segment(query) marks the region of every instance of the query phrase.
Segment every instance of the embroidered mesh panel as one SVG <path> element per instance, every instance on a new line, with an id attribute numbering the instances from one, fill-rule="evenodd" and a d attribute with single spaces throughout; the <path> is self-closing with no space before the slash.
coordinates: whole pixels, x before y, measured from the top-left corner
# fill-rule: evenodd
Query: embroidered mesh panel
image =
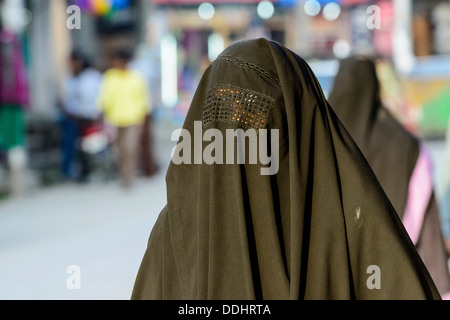
<path id="1" fill-rule="evenodd" d="M 266 128 L 270 120 L 271 114 L 275 103 L 275 99 L 261 93 L 252 90 L 230 85 L 213 85 L 207 91 L 207 95 L 203 112 L 203 128 L 212 126 L 216 122 L 230 122 L 238 124 L 238 127 L 245 130 L 252 128 L 257 130 Z"/>
<path id="2" fill-rule="evenodd" d="M 256 73 L 261 77 L 270 83 L 274 84 L 278 86 L 281 86 L 279 79 L 255 64 L 245 61 L 242 60 L 235 57 L 227 56 L 220 56 L 213 62 L 213 66 L 214 65 L 221 62 L 225 62 L 232 63 L 241 67 L 244 68 L 252 70 Z"/>

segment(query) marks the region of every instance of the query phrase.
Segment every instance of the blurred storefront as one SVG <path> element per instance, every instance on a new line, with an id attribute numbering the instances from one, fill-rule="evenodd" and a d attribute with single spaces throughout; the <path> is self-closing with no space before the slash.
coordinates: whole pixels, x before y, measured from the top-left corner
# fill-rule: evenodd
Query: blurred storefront
<path id="1" fill-rule="evenodd" d="M 289 38 L 294 38 L 292 34 L 293 28 L 289 28 L 289 24 L 294 18 L 291 10 L 296 3 L 295 1 L 278 1 L 273 2 L 252 0 L 242 1 L 224 0 L 212 1 L 205 3 L 194 0 L 187 1 L 173 0 L 155 0 L 154 5 L 161 18 L 165 22 L 161 32 L 161 50 L 162 86 L 161 101 L 163 106 L 171 110 L 173 117 L 182 121 L 186 113 L 196 87 L 204 70 L 226 46 L 235 41 L 246 38 L 266 37 L 285 44 Z"/>
<path id="2" fill-rule="evenodd" d="M 414 56 L 416 57 L 414 65 L 405 77 L 405 93 L 409 104 L 416 114 L 417 131 L 424 136 L 443 137 L 450 117 L 450 2 L 445 0 L 413 0 L 412 5 L 412 27 Z"/>
<path id="3" fill-rule="evenodd" d="M 64 1 L 52 0 L 45 1 L 31 0 L 23 0 L 23 16 L 24 28 L 22 32 L 24 39 L 25 54 L 27 58 L 27 70 L 30 93 L 30 105 L 26 119 L 26 129 L 27 171 L 26 180 L 23 187 L 27 189 L 29 184 L 49 184 L 58 181 L 60 157 L 60 137 L 56 107 L 63 92 L 63 86 L 64 78 L 67 72 L 67 57 L 71 46 L 69 30 L 66 25 L 67 16 L 66 11 L 67 7 Z"/>
<path id="4" fill-rule="evenodd" d="M 163 110 L 181 121 L 186 113 L 195 88 L 204 69 L 224 48 L 234 41 L 245 38 L 266 37 L 284 44 L 309 61 L 335 60 L 357 53 L 376 55 L 390 62 L 391 68 L 390 73 L 396 73 L 398 94 L 404 94 L 407 101 L 401 106 L 392 106 L 392 110 L 415 131 L 426 131 L 435 125 L 439 132 L 442 124 L 432 123 L 436 117 L 446 124 L 447 108 L 435 105 L 445 105 L 448 84 L 446 71 L 438 75 L 432 72 L 433 56 L 439 56 L 439 63 L 447 65 L 445 57 L 450 55 L 450 5 L 448 0 L 212 0 L 206 2 L 200 0 L 24 0 L 24 5 L 30 20 L 25 31 L 29 47 L 32 111 L 34 115 L 54 114 L 54 106 L 61 92 L 61 79 L 66 73 L 66 58 L 71 48 L 81 48 L 89 55 L 100 70 L 106 70 L 110 65 L 111 52 L 116 48 L 127 46 L 135 49 L 137 59 L 136 66 L 146 70 L 152 90 L 152 102 L 155 112 Z M 66 26 L 68 16 L 67 7 L 74 4 L 81 9 L 81 28 L 69 30 Z M 423 73 L 416 77 L 419 70 L 430 69 L 426 82 L 429 90 L 416 90 L 422 86 Z M 423 110 L 438 110 L 425 115 Z M 424 119 L 428 124 L 418 124 Z"/>
<path id="5" fill-rule="evenodd" d="M 320 59 L 339 59 L 356 53 L 373 55 L 379 58 L 379 70 L 385 104 L 408 129 L 422 137 L 444 137 L 450 113 L 450 2 L 446 0 L 346 0 L 339 1 L 319 0 L 306 0 L 303 7 L 311 17 L 309 25 L 314 38 L 308 47 L 313 61 Z M 333 73 L 318 66 L 318 76 L 325 87 L 325 91 L 331 87 Z M 336 20 L 324 19 L 326 6 L 334 3 L 339 4 L 341 13 Z"/>
<path id="6" fill-rule="evenodd" d="M 94 62 L 97 67 L 101 70 L 105 70 L 111 66 L 111 55 L 116 48 L 121 48 L 125 47 L 133 49 L 138 47 L 139 44 L 146 42 L 146 21 L 149 14 L 150 6 L 150 1 L 131 0 L 69 0 L 68 5 L 75 5 L 81 9 L 81 28 L 72 30 L 71 37 L 72 47 L 79 48 L 83 50 Z"/>

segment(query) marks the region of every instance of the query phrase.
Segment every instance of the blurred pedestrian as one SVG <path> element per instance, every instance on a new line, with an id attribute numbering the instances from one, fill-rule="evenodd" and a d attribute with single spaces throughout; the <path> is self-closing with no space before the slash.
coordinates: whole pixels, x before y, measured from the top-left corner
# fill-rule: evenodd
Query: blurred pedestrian
<path id="1" fill-rule="evenodd" d="M 283 299 L 440 299 L 439 293 L 390 203 L 365 159 L 328 104 L 311 69 L 299 56 L 276 42 L 260 39 L 237 42 L 226 49 L 205 72 L 193 99 L 184 124 L 180 143 L 186 145 L 199 126 L 218 139 L 240 129 L 250 136 L 254 133 L 263 149 L 279 155 L 279 169 L 275 175 L 261 175 L 261 169 L 267 169 L 267 162 L 260 160 L 255 163 L 196 164 L 171 162 L 166 176 L 167 188 L 167 204 L 160 214 L 152 230 L 133 290 L 132 299 L 210 299 L 214 300 Z M 215 141 L 216 155 L 230 152 L 223 149 L 223 141 Z M 188 152 L 204 152 L 195 145 L 182 150 Z M 382 279 L 380 288 L 376 283 L 374 270 L 378 270 Z M 243 148 L 246 153 L 254 146 L 247 143 Z M 264 137 L 270 137 L 270 144 L 264 146 Z M 238 147 L 233 143 L 233 155 Z"/>
<path id="2" fill-rule="evenodd" d="M 128 68 L 128 65 L 132 58 L 132 53 L 128 50 L 124 49 L 120 49 L 115 52 L 113 62 L 113 67 L 106 72 L 102 81 L 101 89 L 98 102 L 103 112 L 105 120 L 111 125 L 117 128 L 116 145 L 117 143 L 119 169 L 122 185 L 127 188 L 131 186 L 135 176 L 139 159 L 140 145 L 140 138 L 142 130 L 142 126 L 149 111 L 149 101 L 148 85 L 145 78 L 140 73 Z"/>
<path id="3" fill-rule="evenodd" d="M 380 88 L 374 60 L 367 57 L 351 57 L 341 61 L 339 70 L 335 78 L 335 84 L 328 100 L 330 104 L 363 153 L 403 223 L 442 295 L 450 292 L 450 278 L 447 265 L 448 256 L 444 244 L 441 228 L 438 206 L 435 196 L 433 180 L 431 159 L 423 143 L 404 128 L 390 113 L 383 105 L 380 94 Z"/>
<path id="4" fill-rule="evenodd" d="M 25 177 L 27 162 L 26 145 L 26 130 L 25 113 L 26 109 L 29 105 L 29 93 L 28 80 L 24 56 L 19 33 L 15 32 L 10 28 L 6 26 L 0 30 L 0 152 L 5 154 L 6 162 L 9 175 L 10 192 L 16 196 L 24 192 L 26 177 Z"/>
<path id="5" fill-rule="evenodd" d="M 65 88 L 63 101 L 61 107 L 61 116 L 60 120 L 62 127 L 63 136 L 62 140 L 63 162 L 63 173 L 66 178 L 73 179 L 83 182 L 87 180 L 91 172 L 88 154 L 82 149 L 81 144 L 83 138 L 88 130 L 97 124 L 100 120 L 100 112 L 97 105 L 97 97 L 98 97 L 102 74 L 92 66 L 87 56 L 81 50 L 73 50 L 69 59 L 70 74 L 65 83 Z M 77 159 L 80 169 L 76 172 L 74 164 Z"/>
<path id="6" fill-rule="evenodd" d="M 152 56 L 149 49 L 144 45 L 140 46 L 137 54 L 134 60 L 129 64 L 129 68 L 142 74 L 147 82 L 148 89 L 148 93 L 152 92 L 149 98 L 148 109 L 142 127 L 140 138 L 140 148 L 138 165 L 142 174 L 146 177 L 151 177 L 157 172 L 159 167 L 157 161 L 154 151 L 153 124 L 154 124 L 153 110 L 153 106 L 156 100 L 152 91 L 152 86 L 156 83 L 155 78 L 159 77 L 158 68 L 152 60 Z"/>
<path id="7" fill-rule="evenodd" d="M 139 162 L 142 173 L 145 177 L 150 177 L 157 173 L 158 169 L 158 166 L 154 152 L 153 126 L 153 117 L 150 111 L 145 117 L 142 128 L 140 138 L 140 154 L 139 152 L 140 160 Z"/>

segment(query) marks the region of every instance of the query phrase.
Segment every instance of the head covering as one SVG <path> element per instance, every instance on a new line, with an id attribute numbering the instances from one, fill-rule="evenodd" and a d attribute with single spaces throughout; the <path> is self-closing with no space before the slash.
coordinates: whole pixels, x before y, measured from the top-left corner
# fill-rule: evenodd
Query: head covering
<path id="1" fill-rule="evenodd" d="M 328 100 L 331 106 L 336 113 L 359 147 L 371 166 L 382 186 L 400 217 L 404 215 L 408 194 L 408 182 L 414 170 L 419 154 L 419 141 L 402 126 L 382 105 L 380 94 L 380 88 L 374 63 L 371 59 L 363 57 L 351 57 L 341 61 L 339 70 L 335 78 L 335 83 Z"/>
<path id="2" fill-rule="evenodd" d="M 167 189 L 167 204 L 160 214 L 149 238 L 148 247 L 139 270 L 131 299 L 440 299 L 439 294 L 398 217 L 364 158 L 329 106 L 312 71 L 300 57 L 281 45 L 264 39 L 239 41 L 227 48 L 205 72 L 195 94 L 183 128 L 194 137 L 197 121 L 202 121 L 204 131 L 212 127 L 225 135 L 227 129 L 268 129 L 270 138 L 278 133 L 277 143 L 271 143 L 269 150 L 278 154 L 279 164 L 276 174 L 262 176 L 260 168 L 268 168 L 263 162 L 238 164 L 170 164 L 166 177 Z M 191 142 L 191 151 L 198 152 L 197 145 Z M 203 141 L 203 150 L 210 145 L 211 141 Z M 376 275 L 378 270 L 381 281 L 377 285 Z M 264 137 L 259 130 L 258 141 Z"/>
<path id="3" fill-rule="evenodd" d="M 354 56 L 341 61 L 339 70 L 335 78 L 335 84 L 330 94 L 328 101 L 361 150 L 370 165 L 404 225 L 441 293 L 447 293 L 450 289 L 450 280 L 447 263 L 448 258 L 444 245 L 436 200 L 434 196 L 431 159 L 421 141 L 406 130 L 390 113 L 383 105 L 380 95 L 380 89 L 374 61 L 370 57 Z"/>

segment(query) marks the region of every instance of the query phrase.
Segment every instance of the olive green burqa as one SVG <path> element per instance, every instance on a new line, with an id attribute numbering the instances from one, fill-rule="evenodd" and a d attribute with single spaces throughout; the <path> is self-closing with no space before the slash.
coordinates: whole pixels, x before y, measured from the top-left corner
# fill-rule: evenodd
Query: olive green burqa
<path id="1" fill-rule="evenodd" d="M 402 218 L 405 211 L 408 193 L 409 180 L 413 173 L 419 154 L 419 141 L 398 122 L 382 104 L 380 93 L 380 86 L 377 76 L 374 61 L 367 57 L 357 56 L 345 59 L 340 62 L 339 70 L 335 78 L 335 83 L 328 99 L 329 103 L 368 161 L 398 214 Z"/>
<path id="2" fill-rule="evenodd" d="M 269 135 L 279 134 L 278 143 L 268 146 L 271 152 L 279 151 L 279 169 L 274 175 L 262 175 L 260 169 L 269 165 L 259 162 L 255 164 L 179 164 L 171 163 L 166 176 L 167 188 L 167 204 L 154 225 L 132 294 L 132 299 L 351 299 L 440 299 L 439 294 L 396 213 L 361 153 L 330 108 L 312 71 L 300 57 L 277 43 L 259 39 L 238 42 L 227 48 L 205 72 L 194 97 L 183 128 L 194 135 L 195 121 L 203 121 L 203 129 L 216 128 L 225 135 L 226 129 L 269 129 Z M 207 148 L 212 142 L 203 141 L 203 149 Z M 198 146 L 192 145 L 192 154 L 198 151 Z M 247 142 L 245 152 L 251 147 Z"/>
<path id="3" fill-rule="evenodd" d="M 375 61 L 368 57 L 356 56 L 341 60 L 339 70 L 335 78 L 335 84 L 328 100 L 331 106 L 353 138 L 367 160 L 399 216 L 403 218 L 407 203 L 410 183 L 420 152 L 420 140 L 405 129 L 390 113 L 383 105 L 380 94 L 380 86 L 376 72 Z M 423 221 L 416 247 L 441 294 L 447 294 L 450 290 L 450 278 L 447 263 L 448 257 L 445 247 L 440 224 L 437 201 L 433 191 L 425 209 Z"/>

